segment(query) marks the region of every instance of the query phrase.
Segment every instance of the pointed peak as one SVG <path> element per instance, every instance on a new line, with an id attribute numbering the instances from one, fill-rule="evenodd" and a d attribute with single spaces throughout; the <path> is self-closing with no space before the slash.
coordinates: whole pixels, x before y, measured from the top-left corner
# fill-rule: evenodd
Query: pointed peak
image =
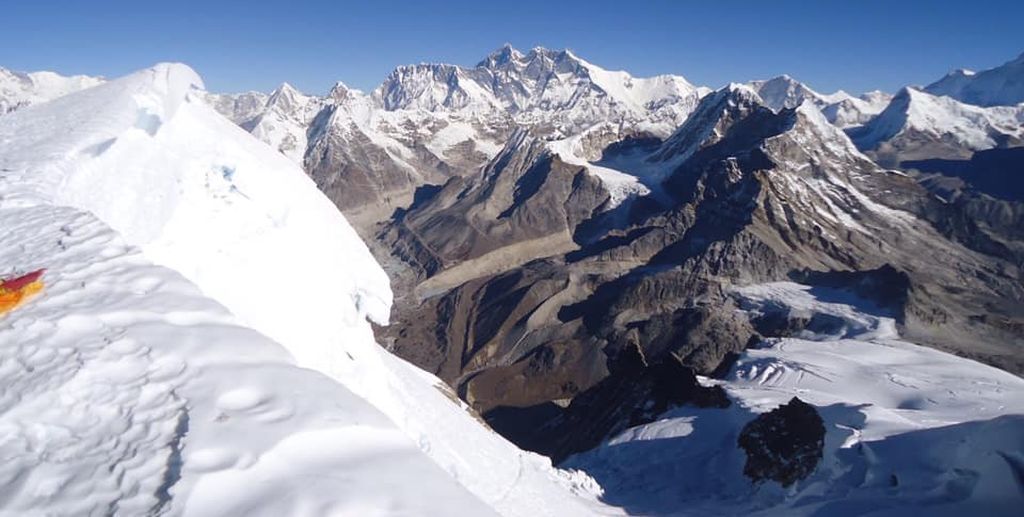
<path id="1" fill-rule="evenodd" d="M 290 110 L 302 104 L 307 100 L 308 96 L 302 93 L 290 84 L 285 81 L 271 93 L 267 101 L 267 107 L 279 106 L 281 109 Z"/>
<path id="2" fill-rule="evenodd" d="M 782 74 L 765 81 L 761 81 L 761 88 L 767 85 L 771 85 L 777 88 L 784 85 L 788 90 L 801 91 L 815 95 L 821 96 L 822 95 L 803 82 L 787 74 Z"/>
<path id="3" fill-rule="evenodd" d="M 718 91 L 729 97 L 735 97 L 756 99 L 761 100 L 755 89 L 746 84 L 731 82 L 725 87 Z"/>
<path id="4" fill-rule="evenodd" d="M 887 110 L 892 109 L 899 111 L 906 111 L 913 102 L 919 102 L 923 99 L 933 97 L 933 96 L 916 87 L 910 86 L 905 86 L 898 91 L 893 97 Z"/>
<path id="5" fill-rule="evenodd" d="M 787 74 L 781 74 L 767 79 L 762 79 L 750 81 L 748 84 L 756 89 L 761 88 L 767 85 L 773 85 L 782 83 L 787 85 L 796 84 L 802 84 L 798 81 L 797 81 Z"/>
<path id="6" fill-rule="evenodd" d="M 359 90 L 354 90 L 350 88 L 344 83 L 341 81 L 337 81 L 328 92 L 328 97 L 335 100 L 339 101 L 347 99 L 353 96 Z"/>
<path id="7" fill-rule="evenodd" d="M 718 110 L 725 109 L 729 111 L 736 108 L 740 108 L 742 110 L 755 108 L 755 106 L 766 107 L 765 103 L 756 90 L 746 84 L 740 83 L 731 83 L 726 86 L 719 89 L 704 97 L 698 106 L 697 111 Z"/>
<path id="8" fill-rule="evenodd" d="M 522 54 L 509 43 L 507 42 L 500 47 L 490 55 L 503 56 L 507 56 L 511 57 L 516 55 L 520 55 Z"/>
<path id="9" fill-rule="evenodd" d="M 289 96 L 304 95 L 288 82 L 282 82 L 279 86 L 272 91 L 271 96 L 277 96 L 284 95 Z"/>
<path id="10" fill-rule="evenodd" d="M 509 43 L 506 43 L 489 54 L 485 59 L 478 63 L 477 67 L 492 67 L 501 66 L 505 64 L 523 59 L 524 55 L 520 51 L 516 49 Z"/>

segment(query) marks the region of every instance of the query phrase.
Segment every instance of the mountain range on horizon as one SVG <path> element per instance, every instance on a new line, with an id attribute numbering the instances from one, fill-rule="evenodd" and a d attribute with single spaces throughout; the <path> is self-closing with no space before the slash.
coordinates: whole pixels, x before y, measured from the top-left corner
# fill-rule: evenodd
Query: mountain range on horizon
<path id="1" fill-rule="evenodd" d="M 310 95 L 285 83 L 270 92 L 216 93 L 185 64 L 161 64 L 118 79 L 0 70 L 0 229 L 0 280 L 44 268 L 45 291 L 0 318 L 0 457 L 0 513 L 113 514 L 678 515 L 963 514 L 1014 515 L 1024 503 L 1024 354 L 1024 54 L 988 71 L 955 70 L 925 86 L 909 85 L 895 92 L 821 93 L 787 75 L 708 88 L 676 75 L 641 77 L 602 68 L 569 51 L 503 45 L 472 66 L 430 63 L 399 66 L 368 93 L 337 83 L 324 95 Z"/>

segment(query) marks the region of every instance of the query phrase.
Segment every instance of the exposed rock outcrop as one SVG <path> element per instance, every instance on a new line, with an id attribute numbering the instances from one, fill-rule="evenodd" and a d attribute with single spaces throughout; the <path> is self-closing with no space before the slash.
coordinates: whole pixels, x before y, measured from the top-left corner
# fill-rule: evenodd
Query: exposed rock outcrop
<path id="1" fill-rule="evenodd" d="M 494 409 L 484 416 L 491 425 L 521 446 L 548 455 L 557 463 L 572 454 L 588 450 L 627 428 L 651 422 L 660 414 L 674 406 L 687 405 L 722 408 L 731 405 L 723 389 L 717 386 L 705 387 L 700 384 L 693 371 L 674 356 L 668 355 L 653 363 L 649 363 L 638 346 L 634 345 L 621 350 L 610 365 L 610 375 L 594 386 L 575 397 L 565 409 L 548 406 L 544 408 L 534 408 L 533 415 L 526 411 L 504 408 Z M 528 420 L 540 413 L 548 420 L 538 427 L 523 426 L 522 418 Z"/>
<path id="2" fill-rule="evenodd" d="M 822 419 L 814 407 L 794 396 L 787 404 L 760 415 L 743 427 L 738 439 L 738 445 L 746 452 L 747 458 L 744 468 L 744 474 L 756 482 L 775 481 L 786 487 L 804 479 L 814 471 L 823 456 L 825 430 Z"/>

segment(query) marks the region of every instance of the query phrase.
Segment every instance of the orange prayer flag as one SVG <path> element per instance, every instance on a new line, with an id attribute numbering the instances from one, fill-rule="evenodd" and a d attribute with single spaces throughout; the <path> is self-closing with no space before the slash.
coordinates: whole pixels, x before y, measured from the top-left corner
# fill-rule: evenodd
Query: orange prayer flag
<path id="1" fill-rule="evenodd" d="M 41 269 L 31 273 L 10 279 L 0 280 L 0 315 L 10 311 L 32 296 L 42 291 L 44 285 L 41 278 L 45 270 Z"/>

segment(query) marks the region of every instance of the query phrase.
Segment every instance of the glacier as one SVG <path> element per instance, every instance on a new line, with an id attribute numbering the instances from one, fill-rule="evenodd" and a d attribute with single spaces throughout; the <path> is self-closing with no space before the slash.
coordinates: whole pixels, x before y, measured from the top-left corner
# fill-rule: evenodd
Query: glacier
<path id="1" fill-rule="evenodd" d="M 846 290 L 813 287 L 786 281 L 733 288 L 741 310 L 759 314 L 786 311 L 797 318 L 813 318 L 824 323 L 790 338 L 769 338 L 743 353 L 721 379 L 701 378 L 703 384 L 722 386 L 733 403 L 728 409 L 673 408 L 653 422 L 623 431 L 598 448 L 571 457 L 564 464 L 591 473 L 605 488 L 605 500 L 636 514 L 671 515 L 903 515 L 924 510 L 928 515 L 961 515 L 982 510 L 986 515 L 1017 515 L 1024 499 L 1019 489 L 1019 473 L 1024 461 L 1021 429 L 1024 424 L 1024 379 L 999 369 L 905 341 L 898 335 L 894 318 L 883 309 Z M 756 416 L 788 402 L 793 396 L 814 405 L 826 424 L 824 457 L 811 476 L 786 489 L 775 482 L 753 483 L 743 475 L 744 454 L 735 444 L 741 427 Z"/>

